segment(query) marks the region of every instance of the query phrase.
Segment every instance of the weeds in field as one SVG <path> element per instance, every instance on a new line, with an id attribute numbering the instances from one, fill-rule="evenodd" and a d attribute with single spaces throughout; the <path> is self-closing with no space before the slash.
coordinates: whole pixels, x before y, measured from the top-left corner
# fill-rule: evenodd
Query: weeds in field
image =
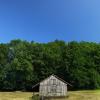
<path id="1" fill-rule="evenodd" d="M 33 94 L 32 99 L 33 100 L 40 100 L 39 95 L 35 94 Z"/>

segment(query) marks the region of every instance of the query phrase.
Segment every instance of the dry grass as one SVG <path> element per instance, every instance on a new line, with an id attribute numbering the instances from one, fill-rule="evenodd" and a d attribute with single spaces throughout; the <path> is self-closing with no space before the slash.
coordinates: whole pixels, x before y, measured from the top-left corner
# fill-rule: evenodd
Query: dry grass
<path id="1" fill-rule="evenodd" d="M 32 98 L 32 93 L 30 92 L 0 92 L 0 100 L 30 100 L 31 96 Z"/>
<path id="2" fill-rule="evenodd" d="M 71 92 L 69 95 L 69 100 L 100 100 L 100 90 L 99 92 L 97 91 L 80 91 L 76 92 Z"/>
<path id="3" fill-rule="evenodd" d="M 60 99 L 60 100 L 96 100 L 100 100 L 100 91 L 72 91 L 74 92 L 69 92 L 69 93 L 68 97 L 64 99 Z M 54 99 L 57 100 L 59 100 L 59 99 Z M 51 99 L 53 100 L 55 100 L 53 99 Z"/>
<path id="4" fill-rule="evenodd" d="M 59 98 L 61 99 L 51 99 L 54 100 L 100 100 L 100 91 L 71 91 L 73 92 L 69 92 L 68 97 L 64 99 Z M 32 97 L 32 93 L 30 92 L 0 92 L 0 100 L 29 100 L 31 99 L 28 99 Z"/>

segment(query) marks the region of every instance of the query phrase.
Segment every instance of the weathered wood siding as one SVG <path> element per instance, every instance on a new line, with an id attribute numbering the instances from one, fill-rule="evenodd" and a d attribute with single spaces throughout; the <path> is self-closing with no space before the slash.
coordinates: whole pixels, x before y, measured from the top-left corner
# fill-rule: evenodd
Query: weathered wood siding
<path id="1" fill-rule="evenodd" d="M 47 79 L 41 82 L 40 85 L 39 91 L 40 93 L 39 92 L 40 96 L 44 96 L 48 97 L 53 96 L 66 96 L 67 94 L 67 84 L 66 84 L 60 80 L 53 76 L 52 76 Z"/>

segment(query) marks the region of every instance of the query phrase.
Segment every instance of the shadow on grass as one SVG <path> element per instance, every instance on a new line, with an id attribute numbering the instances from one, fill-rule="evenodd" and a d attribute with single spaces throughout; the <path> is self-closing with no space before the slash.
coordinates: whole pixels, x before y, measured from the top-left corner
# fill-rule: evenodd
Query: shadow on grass
<path id="1" fill-rule="evenodd" d="M 33 94 L 32 98 L 30 99 L 33 100 L 40 100 L 39 95 L 37 94 Z"/>
<path id="2" fill-rule="evenodd" d="M 45 98 L 47 97 L 42 98 L 38 97 L 40 96 L 36 94 L 35 96 L 34 94 L 30 100 L 65 100 L 69 98 L 69 96 L 63 97 L 51 97 L 53 98 L 49 97 Z"/>

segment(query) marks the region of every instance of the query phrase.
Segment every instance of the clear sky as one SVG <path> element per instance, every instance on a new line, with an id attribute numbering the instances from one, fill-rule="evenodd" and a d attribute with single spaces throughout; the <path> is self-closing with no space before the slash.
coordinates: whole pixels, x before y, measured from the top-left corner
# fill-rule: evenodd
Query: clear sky
<path id="1" fill-rule="evenodd" d="M 72 40 L 81 41 L 89 41 L 100 42 L 100 0 L 0 0 L 0 42 L 4 42 L 2 43 L 8 42 L 13 39 L 21 39 L 30 41 L 32 40 L 38 42 L 45 42 L 52 41 L 56 39 L 67 41 L 74 41 Z"/>

